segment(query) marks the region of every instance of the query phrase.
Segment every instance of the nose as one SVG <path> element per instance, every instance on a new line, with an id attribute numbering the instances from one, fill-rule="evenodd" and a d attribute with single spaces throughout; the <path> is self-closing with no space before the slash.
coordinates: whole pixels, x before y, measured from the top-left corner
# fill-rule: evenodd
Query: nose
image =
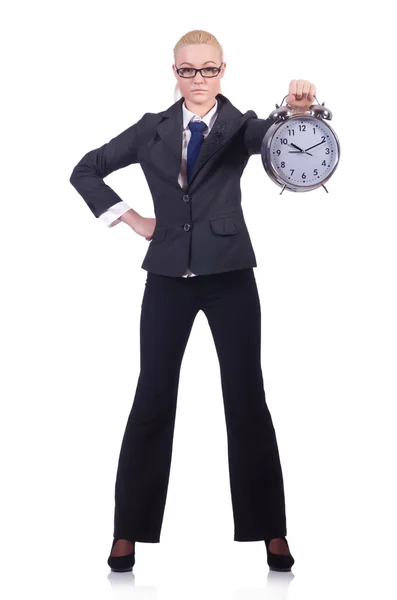
<path id="1" fill-rule="evenodd" d="M 194 82 L 197 83 L 202 83 L 204 82 L 204 78 L 203 78 L 201 73 L 199 72 L 197 72 L 195 77 L 194 78 Z"/>

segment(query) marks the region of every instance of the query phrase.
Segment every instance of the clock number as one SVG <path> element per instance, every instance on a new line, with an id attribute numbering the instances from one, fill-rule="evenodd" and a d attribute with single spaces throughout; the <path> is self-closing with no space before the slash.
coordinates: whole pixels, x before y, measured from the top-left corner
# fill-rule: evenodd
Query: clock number
<path id="1" fill-rule="evenodd" d="M 328 155 L 330 153 L 330 149 L 328 147 L 325 149 L 325 153 Z"/>
<path id="2" fill-rule="evenodd" d="M 281 167 L 284 168 L 285 167 L 285 163 L 283 160 L 281 163 Z"/>
<path id="3" fill-rule="evenodd" d="M 306 178 L 306 174 L 304 173 L 302 173 L 302 179 L 305 179 Z"/>
<path id="4" fill-rule="evenodd" d="M 325 136 L 322 136 L 322 142 L 326 141 L 325 140 Z"/>
<path id="5" fill-rule="evenodd" d="M 294 169 L 290 169 L 291 173 L 291 177 L 293 175 L 294 171 Z"/>
<path id="6" fill-rule="evenodd" d="M 276 153 L 278 154 L 276 155 L 280 155 L 281 151 L 280 149 L 277 149 Z"/>
<path id="7" fill-rule="evenodd" d="M 314 175 L 317 176 L 318 174 L 318 170 L 316 169 L 314 169 Z"/>
<path id="8" fill-rule="evenodd" d="M 287 143 L 287 138 L 281 138 L 281 144 L 287 144 L 288 142 Z"/>
<path id="9" fill-rule="evenodd" d="M 294 133 L 295 133 L 293 129 L 291 130 L 290 128 L 288 131 L 289 135 L 292 135 L 290 134 L 294 135 Z"/>
<path id="10" fill-rule="evenodd" d="M 313 128 L 313 133 L 315 134 L 316 133 L 316 129 L 314 126 Z"/>
<path id="11" fill-rule="evenodd" d="M 324 160 L 321 164 L 322 166 L 326 166 L 326 161 Z"/>
<path id="12" fill-rule="evenodd" d="M 299 124 L 299 130 L 302 131 L 306 131 L 306 124 Z"/>

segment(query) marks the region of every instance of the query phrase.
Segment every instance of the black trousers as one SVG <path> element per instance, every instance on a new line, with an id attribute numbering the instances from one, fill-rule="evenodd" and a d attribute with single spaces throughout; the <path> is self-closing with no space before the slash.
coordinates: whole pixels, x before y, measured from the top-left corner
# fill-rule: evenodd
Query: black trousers
<path id="1" fill-rule="evenodd" d="M 253 268 L 221 273 L 188 278 L 164 276 L 148 272 L 141 307 L 140 336 L 141 365 L 136 391 L 121 445 L 115 489 L 114 537 L 143 542 L 159 542 L 169 479 L 180 370 L 183 357 L 194 320 L 200 309 L 205 313 L 213 336 L 220 367 L 222 390 L 227 430 L 229 471 L 234 523 L 234 541 L 254 541 L 287 535 L 283 479 L 275 431 L 265 398 L 260 357 L 261 343 L 261 309 Z"/>

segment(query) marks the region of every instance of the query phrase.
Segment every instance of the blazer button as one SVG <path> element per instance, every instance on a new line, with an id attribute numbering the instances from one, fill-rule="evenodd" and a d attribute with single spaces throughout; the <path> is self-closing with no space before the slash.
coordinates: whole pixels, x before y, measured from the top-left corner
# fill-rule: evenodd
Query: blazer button
<path id="1" fill-rule="evenodd" d="M 184 225 L 184 229 L 185 231 L 189 231 L 189 230 L 191 226 L 189 223 L 185 223 Z"/>
<path id="2" fill-rule="evenodd" d="M 184 202 L 189 202 L 190 200 L 190 199 L 189 195 L 184 195 L 183 198 Z"/>

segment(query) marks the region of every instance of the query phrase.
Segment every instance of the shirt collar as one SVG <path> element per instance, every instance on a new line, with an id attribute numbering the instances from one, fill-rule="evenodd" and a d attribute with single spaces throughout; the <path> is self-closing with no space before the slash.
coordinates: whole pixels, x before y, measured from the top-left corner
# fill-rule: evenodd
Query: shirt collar
<path id="1" fill-rule="evenodd" d="M 210 122 L 212 118 L 216 112 L 218 107 L 218 100 L 216 100 L 215 104 L 211 110 L 204 116 L 202 118 L 186 108 L 184 100 L 182 107 L 183 111 L 183 128 L 186 129 L 189 123 L 192 119 L 194 117 L 201 120 L 209 127 Z"/>

